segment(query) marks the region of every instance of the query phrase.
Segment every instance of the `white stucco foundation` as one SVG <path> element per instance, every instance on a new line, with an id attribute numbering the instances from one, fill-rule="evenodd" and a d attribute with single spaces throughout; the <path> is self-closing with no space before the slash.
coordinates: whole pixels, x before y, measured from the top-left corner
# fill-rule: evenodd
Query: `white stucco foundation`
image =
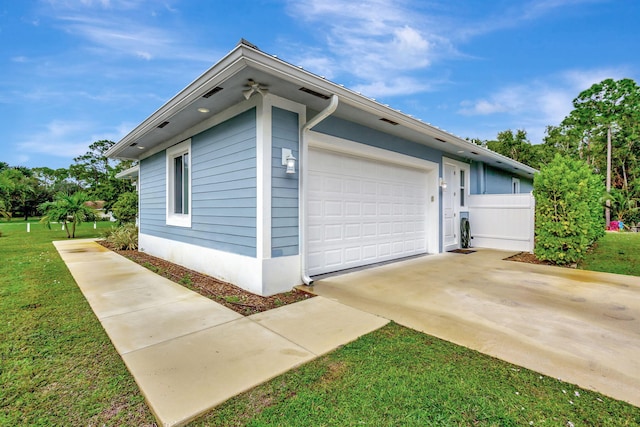
<path id="1" fill-rule="evenodd" d="M 289 291 L 294 287 L 302 283 L 298 273 L 300 269 L 300 259 L 299 255 L 266 259 L 259 259 L 217 250 L 140 233 L 139 238 L 139 250 L 149 254 L 211 276 L 223 281 L 233 284 L 258 295 L 266 296 Z"/>

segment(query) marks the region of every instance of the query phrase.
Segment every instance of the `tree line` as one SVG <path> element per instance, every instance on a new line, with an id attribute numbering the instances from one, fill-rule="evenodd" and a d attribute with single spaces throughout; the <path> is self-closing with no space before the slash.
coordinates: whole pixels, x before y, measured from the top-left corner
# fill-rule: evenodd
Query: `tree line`
<path id="1" fill-rule="evenodd" d="M 529 141 L 525 130 L 507 130 L 499 132 L 496 139 L 486 141 L 472 140 L 476 143 L 539 170 L 550 164 L 558 153 L 571 159 L 584 162 L 605 186 L 610 215 L 606 220 L 607 225 L 610 219 L 631 223 L 640 223 L 640 88 L 634 80 L 625 78 L 620 80 L 606 79 L 581 92 L 573 101 L 573 110 L 557 125 L 552 125 L 547 127 L 543 143 L 534 145 Z"/>
<path id="2" fill-rule="evenodd" d="M 129 197 L 134 190 L 130 181 L 116 178 L 117 174 L 133 165 L 132 161 L 123 161 L 108 159 L 104 153 L 116 143 L 107 139 L 93 142 L 86 153 L 75 158 L 73 163 L 67 168 L 54 169 L 47 167 L 30 168 L 22 166 L 11 166 L 5 162 L 0 162 L 0 216 L 7 218 L 20 217 L 27 220 L 31 217 L 41 215 L 52 203 L 77 194 L 73 200 L 79 205 L 86 205 L 86 202 L 101 201 L 105 211 L 110 211 L 121 197 Z"/>

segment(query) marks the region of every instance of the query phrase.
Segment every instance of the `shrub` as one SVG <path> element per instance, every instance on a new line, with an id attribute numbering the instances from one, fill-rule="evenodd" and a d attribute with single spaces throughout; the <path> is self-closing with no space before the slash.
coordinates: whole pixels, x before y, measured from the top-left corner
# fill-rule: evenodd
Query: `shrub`
<path id="1" fill-rule="evenodd" d="M 138 227 L 130 223 L 129 224 L 125 224 L 110 230 L 105 234 L 106 241 L 112 245 L 115 249 L 122 250 L 134 250 L 138 248 Z"/>
<path id="2" fill-rule="evenodd" d="M 583 258 L 590 245 L 604 235 L 604 224 L 602 199 L 604 188 L 598 177 L 593 175 L 589 167 L 584 162 L 557 154 L 552 162 L 541 169 L 534 179 L 534 195 L 536 199 L 535 230 L 536 235 L 535 254 L 539 259 L 551 261 L 557 264 L 565 264 L 574 263 Z"/>
<path id="3" fill-rule="evenodd" d="M 115 218 L 121 223 L 125 223 L 134 222 L 138 213 L 138 196 L 136 192 L 121 193 L 111 210 Z"/>

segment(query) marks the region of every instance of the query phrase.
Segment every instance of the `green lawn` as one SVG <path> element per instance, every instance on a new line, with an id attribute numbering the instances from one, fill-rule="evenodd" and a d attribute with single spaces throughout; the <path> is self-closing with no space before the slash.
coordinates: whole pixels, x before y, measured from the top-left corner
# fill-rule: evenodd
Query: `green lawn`
<path id="1" fill-rule="evenodd" d="M 607 272 L 637 276 L 640 276 L 640 233 L 609 232 L 597 242 L 593 250 L 588 253 L 585 260 L 579 263 L 579 268 L 587 270 Z"/>
<path id="2" fill-rule="evenodd" d="M 313 426 L 371 425 L 376 426 L 414 425 L 506 426 L 535 425 L 563 426 L 572 424 L 607 426 L 640 425 L 640 409 L 429 336 L 391 323 L 379 330 L 233 399 L 195 421 L 192 425 Z M 128 426 L 153 425 L 154 420 L 132 378 L 51 243 L 67 237 L 60 229 L 48 230 L 35 222 L 27 235 L 25 222 L 0 223 L 0 277 L 0 310 L 2 317 L 0 324 L 0 425 L 61 425 Z M 93 230 L 92 224 L 84 224 L 78 230 L 78 238 L 95 237 L 109 223 L 98 223 L 100 230 Z"/>
<path id="3" fill-rule="evenodd" d="M 567 426 L 569 421 L 576 426 L 636 426 L 640 424 L 640 408 L 635 407 L 539 374 L 427 335 L 393 324 L 379 330 L 233 399 L 190 425 L 195 426 L 235 426 L 239 425 L 262 426 L 430 426 Z"/>
<path id="4" fill-rule="evenodd" d="M 128 371 L 50 241 L 67 239 L 65 232 L 55 226 L 51 231 L 36 222 L 31 223 L 31 232 L 27 234 L 25 221 L 13 221 L 9 223 L 0 222 L 0 253 L 2 261 L 0 265 L 0 338 L 0 426 L 152 425 L 154 420 Z M 82 224 L 77 231 L 77 238 L 95 237 L 111 224 L 99 221 L 97 230 L 93 230 L 93 224 Z"/>

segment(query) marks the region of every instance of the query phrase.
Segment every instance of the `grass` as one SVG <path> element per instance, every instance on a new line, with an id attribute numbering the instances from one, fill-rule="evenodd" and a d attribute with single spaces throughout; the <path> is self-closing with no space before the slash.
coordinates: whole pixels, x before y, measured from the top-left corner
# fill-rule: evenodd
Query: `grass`
<path id="1" fill-rule="evenodd" d="M 640 425 L 640 408 L 592 392 L 421 333 L 391 324 L 339 349 L 232 399 L 190 425 L 195 426 L 272 426 L 297 426 L 304 425 L 327 426 L 427 426 L 431 425 L 450 426 L 564 426 L 568 425 L 627 426 Z"/>
<path id="2" fill-rule="evenodd" d="M 529 425 L 587 425 L 610 426 L 640 425 L 640 408 L 591 392 L 397 325 L 390 325 L 236 397 L 194 421 L 192 425 L 264 426 L 271 425 L 373 425 L 377 426 L 408 425 L 512 426 Z M 66 238 L 63 230 L 48 230 L 36 223 L 31 225 L 31 233 L 27 234 L 25 222 L 0 223 L 0 251 L 2 258 L 0 265 L 0 362 L 0 425 L 91 425 L 96 426 L 153 425 L 154 420 L 132 378 L 51 243 Z M 88 223 L 78 229 L 78 238 L 97 236 L 108 223 L 98 223 L 98 231 Z M 626 250 L 638 240 L 621 243 Z M 596 258 L 611 256 L 594 252 Z"/>
<path id="3" fill-rule="evenodd" d="M 26 233 L 26 222 L 13 220 L 8 223 L 0 221 L 0 251 L 2 258 L 0 265 L 0 311 L 2 318 L 0 325 L 0 425 L 13 426 L 21 425 L 40 426 L 71 425 L 152 425 L 154 420 L 128 371 L 50 241 L 67 239 L 65 232 L 55 227 L 50 231 L 36 221 L 31 222 L 31 233 Z M 112 224 L 99 222 L 95 231 L 92 224 L 82 224 L 77 231 L 77 238 L 96 237 Z"/>
<path id="4" fill-rule="evenodd" d="M 640 276 L 640 233 L 608 233 L 596 243 L 595 247 L 589 252 L 584 260 L 577 267 L 587 270 L 615 273 L 636 276 Z"/>

